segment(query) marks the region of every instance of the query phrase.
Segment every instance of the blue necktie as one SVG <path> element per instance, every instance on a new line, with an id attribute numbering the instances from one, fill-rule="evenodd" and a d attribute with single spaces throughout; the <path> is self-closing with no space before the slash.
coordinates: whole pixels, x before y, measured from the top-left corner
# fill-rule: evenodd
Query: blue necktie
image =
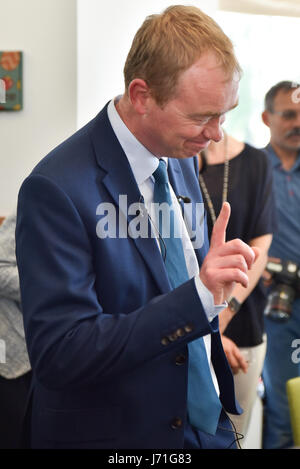
<path id="1" fill-rule="evenodd" d="M 203 338 L 202 337 L 188 344 L 189 352 L 188 387 L 188 413 L 191 424 L 200 430 L 213 435 L 215 434 L 217 427 L 221 410 L 221 404 L 216 392 L 212 379 Z M 158 168 L 153 174 L 155 180 L 154 189 L 154 203 L 159 204 L 168 204 L 169 208 L 169 220 L 166 219 L 166 210 L 160 210 L 157 212 L 160 236 L 159 240 L 162 254 L 170 282 L 173 288 L 174 288 L 189 280 L 181 238 L 178 235 L 178 226 L 172 202 L 170 191 L 166 163 L 161 159 Z"/>

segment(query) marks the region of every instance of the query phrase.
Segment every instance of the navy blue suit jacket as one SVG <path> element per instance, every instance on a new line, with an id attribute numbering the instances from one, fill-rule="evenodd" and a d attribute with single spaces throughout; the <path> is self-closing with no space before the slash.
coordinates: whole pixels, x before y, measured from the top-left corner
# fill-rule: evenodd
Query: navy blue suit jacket
<path id="1" fill-rule="evenodd" d="M 126 157 L 110 125 L 105 107 L 96 118 L 59 146 L 40 162 L 23 184 L 19 196 L 16 242 L 26 337 L 34 378 L 32 429 L 32 447 L 40 448 L 182 448 L 186 413 L 188 355 L 187 342 L 212 332 L 212 358 L 220 387 L 223 406 L 233 414 L 239 411 L 234 396 L 232 375 L 223 351 L 218 330 L 218 320 L 208 323 L 192 279 L 172 292 L 155 239 L 108 238 L 100 240 L 96 233 L 97 207 L 102 202 L 113 203 L 118 210 L 119 194 L 127 194 L 128 204 L 140 201 L 140 193 Z M 169 160 L 169 178 L 175 193 L 187 196 L 196 203 L 202 201 L 193 158 L 185 160 Z M 196 253 L 200 265 L 209 247 L 206 234 L 205 243 Z"/>

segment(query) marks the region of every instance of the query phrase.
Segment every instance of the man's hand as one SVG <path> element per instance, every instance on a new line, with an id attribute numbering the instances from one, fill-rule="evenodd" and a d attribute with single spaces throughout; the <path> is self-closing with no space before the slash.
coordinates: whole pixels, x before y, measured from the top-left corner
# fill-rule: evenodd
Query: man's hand
<path id="1" fill-rule="evenodd" d="M 237 374 L 240 370 L 244 372 L 245 373 L 247 373 L 248 368 L 248 364 L 247 362 L 234 342 L 225 336 L 221 335 L 222 343 L 224 351 L 230 366 L 232 370 L 233 374 Z"/>
<path id="2" fill-rule="evenodd" d="M 228 299 L 236 283 L 241 283 L 246 289 L 248 285 L 248 277 L 247 273 L 255 261 L 259 253 L 258 249 L 254 247 L 252 248 L 242 241 L 237 239 L 226 242 L 226 230 L 230 215 L 230 206 L 228 202 L 225 202 L 214 226 L 211 238 L 210 248 L 205 258 L 200 271 L 200 278 L 203 283 L 213 295 L 215 305 L 221 304 Z"/>

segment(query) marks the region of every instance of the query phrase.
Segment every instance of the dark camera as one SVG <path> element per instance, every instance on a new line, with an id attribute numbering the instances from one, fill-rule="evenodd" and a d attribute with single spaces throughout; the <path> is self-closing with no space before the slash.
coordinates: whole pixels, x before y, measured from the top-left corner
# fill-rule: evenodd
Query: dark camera
<path id="1" fill-rule="evenodd" d="M 272 274 L 273 281 L 275 285 L 268 296 L 267 304 L 264 313 L 267 316 L 271 319 L 278 321 L 285 321 L 289 319 L 291 315 L 293 302 L 296 297 L 300 295 L 300 267 L 294 262 L 287 260 L 288 261 L 272 262 L 267 262 L 266 270 Z"/>

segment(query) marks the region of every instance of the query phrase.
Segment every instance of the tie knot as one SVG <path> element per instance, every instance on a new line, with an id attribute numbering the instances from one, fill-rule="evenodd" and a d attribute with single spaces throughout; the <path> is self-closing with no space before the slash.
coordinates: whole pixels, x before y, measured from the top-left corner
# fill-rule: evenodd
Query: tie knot
<path id="1" fill-rule="evenodd" d="M 158 168 L 154 171 L 153 176 L 157 184 L 164 184 L 168 183 L 168 177 L 167 168 L 166 164 L 164 160 L 160 159 Z"/>

